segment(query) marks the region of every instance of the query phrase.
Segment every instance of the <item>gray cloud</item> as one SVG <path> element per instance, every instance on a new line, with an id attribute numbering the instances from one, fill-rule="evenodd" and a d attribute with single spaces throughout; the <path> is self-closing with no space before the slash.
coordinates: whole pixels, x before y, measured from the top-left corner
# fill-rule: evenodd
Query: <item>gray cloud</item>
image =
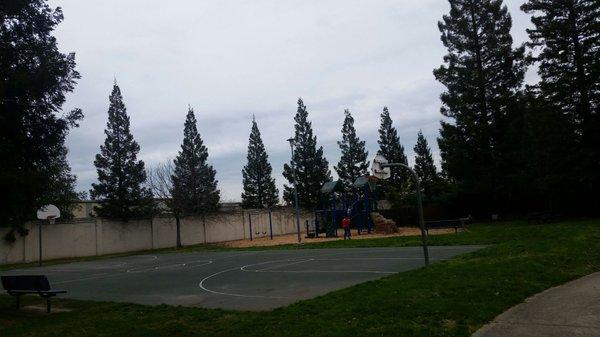
<path id="1" fill-rule="evenodd" d="M 181 141 L 184 118 L 189 104 L 195 109 L 201 134 L 209 150 L 211 162 L 217 170 L 224 200 L 240 200 L 241 178 L 252 114 L 258 120 L 280 190 L 284 182 L 281 174 L 283 163 L 290 157 L 286 140 L 292 133 L 297 96 L 302 96 L 307 104 L 316 134 L 332 167 L 339 159 L 338 140 L 345 107 L 354 115 L 359 136 L 364 139 L 371 154 L 377 150 L 377 131 L 381 109 L 388 105 L 410 159 L 418 130 L 423 130 L 439 160 L 436 141 L 439 125 L 439 95 L 444 88 L 433 79 L 432 70 L 440 64 L 445 51 L 439 40 L 437 22 L 448 9 L 447 1 L 438 0 L 381 0 L 370 2 L 356 0 L 304 1 L 278 0 L 240 1 L 178 1 L 168 5 L 163 1 L 53 0 L 50 5 L 63 7 L 65 19 L 56 32 L 61 50 L 76 52 L 81 79 L 74 92 L 68 96 L 65 108 L 81 107 L 86 117 L 80 128 L 72 132 L 68 139 L 70 163 L 78 177 L 78 189 L 87 191 L 96 177 L 93 160 L 104 138 L 109 94 L 115 75 L 122 90 L 131 119 L 133 135 L 141 146 L 140 157 L 150 166 L 176 156 Z M 518 43 L 524 41 L 528 18 L 517 9 L 522 1 L 507 1 L 515 22 L 514 35 Z"/>

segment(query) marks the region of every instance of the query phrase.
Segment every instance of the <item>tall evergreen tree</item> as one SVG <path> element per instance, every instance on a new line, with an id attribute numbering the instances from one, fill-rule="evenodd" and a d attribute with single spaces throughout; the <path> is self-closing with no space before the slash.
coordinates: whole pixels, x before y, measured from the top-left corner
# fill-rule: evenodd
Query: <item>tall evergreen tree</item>
<path id="1" fill-rule="evenodd" d="M 43 0 L 25 1 L 3 1 L 0 5 L 0 98 L 0 158 L 0 188 L 5 196 L 0 212 L 0 226 L 9 226 L 19 228 L 28 220 L 35 218 L 35 212 L 40 206 L 50 203 L 57 204 L 65 213 L 75 194 L 73 187 L 75 178 L 72 174 L 65 158 L 66 152 L 64 142 L 70 128 L 75 127 L 84 114 L 78 109 L 59 117 L 67 93 L 73 91 L 79 74 L 75 69 L 75 54 L 63 54 L 58 50 L 56 38 L 52 35 L 55 28 L 64 18 L 60 8 L 53 9 Z"/>
<path id="2" fill-rule="evenodd" d="M 341 158 L 336 167 L 334 167 L 340 179 L 347 190 L 351 189 L 356 179 L 367 174 L 367 172 L 369 165 L 367 161 L 368 153 L 365 148 L 365 141 L 361 141 L 357 135 L 354 125 L 354 119 L 347 108 L 344 112 L 345 116 L 341 132 L 342 132 L 342 140 L 337 142 L 341 152 Z"/>
<path id="3" fill-rule="evenodd" d="M 76 206 L 75 201 L 85 198 L 86 194 L 85 192 L 76 192 L 76 176 L 72 172 L 67 160 L 67 155 L 68 151 L 63 141 L 61 148 L 56 157 L 52 160 L 52 164 L 48 167 L 46 171 L 51 182 L 47 197 L 61 210 L 61 219 L 73 219 L 73 211 Z"/>
<path id="4" fill-rule="evenodd" d="M 390 162 L 397 162 L 406 164 L 408 163 L 407 158 L 404 152 L 404 147 L 401 145 L 397 130 L 393 125 L 388 108 L 384 107 L 380 116 L 381 118 L 381 122 L 379 130 L 379 141 L 378 139 L 379 149 L 378 153 L 385 157 Z M 393 186 L 397 186 L 407 178 L 402 169 L 392 169 L 390 178 L 386 182 Z"/>
<path id="5" fill-rule="evenodd" d="M 176 205 L 180 205 L 183 215 L 198 214 L 204 214 L 219 208 L 220 192 L 217 187 L 216 172 L 211 165 L 207 164 L 208 155 L 208 151 L 199 134 L 197 128 L 197 122 L 192 108 L 189 108 L 184 126 L 184 137 L 181 149 L 174 161 L 175 167 L 172 179 L 173 187 L 172 196 L 175 200 Z"/>
<path id="6" fill-rule="evenodd" d="M 573 130 L 572 137 L 576 145 L 579 156 L 570 163 L 575 170 L 564 175 L 574 175 L 580 178 L 579 185 L 589 194 L 582 199 L 593 199 L 600 201 L 596 191 L 600 184 L 600 101 L 600 3 L 596 0 L 529 0 L 521 8 L 532 15 L 533 28 L 527 30 L 531 40 L 529 44 L 537 53 L 535 59 L 538 63 L 538 72 L 541 78 L 539 85 L 539 99 L 549 103 L 554 109 L 568 117 L 563 127 Z"/>
<path id="7" fill-rule="evenodd" d="M 294 202 L 294 182 L 292 164 L 296 172 L 299 203 L 301 207 L 311 208 L 317 205 L 319 200 L 319 193 L 320 189 L 324 183 L 331 180 L 331 174 L 328 165 L 328 161 L 324 158 L 322 146 L 317 148 L 317 137 L 313 135 L 312 125 L 308 118 L 308 112 L 301 98 L 299 98 L 297 112 L 294 118 L 295 122 L 295 133 L 293 138 L 295 145 L 294 155 L 289 164 L 284 164 L 283 175 L 288 181 L 290 185 L 284 185 L 284 200 L 290 204 Z"/>
<path id="8" fill-rule="evenodd" d="M 278 191 L 275 184 L 275 179 L 272 178 L 272 167 L 268 161 L 268 157 L 255 118 L 253 118 L 249 141 L 246 166 L 242 169 L 243 181 L 242 203 L 244 208 L 269 208 L 274 206 L 279 202 Z"/>
<path id="9" fill-rule="evenodd" d="M 527 190 L 521 191 L 521 194 L 528 198 L 527 203 L 536 209 L 559 211 L 569 210 L 574 203 L 580 206 L 583 199 L 579 193 L 580 185 L 578 181 L 579 177 L 575 172 L 577 160 L 580 156 L 574 135 L 573 126 L 570 117 L 559 110 L 551 103 L 545 100 L 538 90 L 530 88 L 526 92 L 526 105 L 527 109 L 524 120 L 526 141 L 522 153 L 525 157 L 523 168 L 526 174 L 523 185 Z"/>
<path id="10" fill-rule="evenodd" d="M 152 192 L 144 186 L 146 179 L 146 173 L 143 161 L 137 159 L 137 155 L 140 149 L 138 143 L 134 140 L 130 130 L 130 122 L 119 86 L 115 82 L 109 99 L 108 120 L 105 131 L 106 137 L 104 144 L 100 146 L 100 153 L 96 155 L 94 163 L 96 167 L 98 176 L 98 183 L 92 184 L 91 197 L 99 202 L 100 206 L 95 209 L 97 216 L 126 220 L 149 215 L 153 206 Z"/>
<path id="11" fill-rule="evenodd" d="M 600 106 L 600 38 L 600 3 L 595 0 L 530 0 L 521 7 L 527 13 L 533 14 L 531 20 L 535 28 L 527 30 L 531 41 L 529 46 L 540 51 L 535 59 L 539 62 L 538 72 L 541 77 L 540 87 L 542 94 L 572 119 L 578 128 L 578 134 L 585 136 L 585 132 L 592 132 L 585 127 L 590 126 L 592 115 L 599 112 Z"/>
<path id="12" fill-rule="evenodd" d="M 481 206 L 490 205 L 490 198 L 496 198 L 500 189 L 498 179 L 506 171 L 498 169 L 497 164 L 502 162 L 500 149 L 507 149 L 503 142 L 513 142 L 513 140 L 504 138 L 508 116 L 512 115 L 517 106 L 517 101 L 526 68 L 524 60 L 524 46 L 513 50 L 510 32 L 512 24 L 510 15 L 501 0 L 449 0 L 451 12 L 438 23 L 442 42 L 448 50 L 442 66 L 434 71 L 435 78 L 445 86 L 446 90 L 441 96 L 442 105 L 441 113 L 453 121 L 441 121 L 441 136 L 438 140 L 444 173 L 464 191 L 469 191 Z"/>
<path id="13" fill-rule="evenodd" d="M 429 146 L 421 130 L 418 134 L 417 142 L 414 148 L 415 156 L 416 154 L 415 161 L 414 170 L 419 178 L 421 187 L 424 194 L 427 198 L 432 198 L 436 196 L 439 183 L 439 177 L 434 162 L 430 147 Z"/>

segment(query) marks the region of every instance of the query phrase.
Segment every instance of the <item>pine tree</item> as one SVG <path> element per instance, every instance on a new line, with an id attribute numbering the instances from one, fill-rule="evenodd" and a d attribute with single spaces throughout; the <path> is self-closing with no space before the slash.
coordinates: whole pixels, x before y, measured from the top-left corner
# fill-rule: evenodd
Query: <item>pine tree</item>
<path id="1" fill-rule="evenodd" d="M 420 130 L 418 134 L 417 142 L 414 148 L 415 156 L 416 154 L 415 161 L 414 170 L 419 178 L 422 191 L 425 196 L 430 199 L 436 196 L 439 183 L 439 177 L 436 169 L 431 151 L 426 139 Z"/>
<path id="2" fill-rule="evenodd" d="M 242 169 L 243 181 L 242 203 L 244 208 L 269 208 L 274 206 L 279 202 L 278 191 L 275 184 L 275 179 L 272 178 L 272 167 L 268 161 L 268 157 L 256 121 L 253 117 L 251 131 L 249 141 L 246 166 Z"/>
<path id="3" fill-rule="evenodd" d="M 528 197 L 527 204 L 538 209 L 557 211 L 568 210 L 573 203 L 581 205 L 582 198 L 578 190 L 580 186 L 577 180 L 581 177 L 575 173 L 576 166 L 572 163 L 576 163 L 579 156 L 578 150 L 571 120 L 569 116 L 561 112 L 552 104 L 543 99 L 538 89 L 526 90 L 526 103 L 527 110 L 524 120 L 526 140 L 523 153 L 525 159 L 523 163 L 523 170 L 526 174 L 523 185 L 526 190 L 519 193 Z"/>
<path id="4" fill-rule="evenodd" d="M 211 165 L 207 164 L 208 155 L 208 151 L 199 134 L 197 128 L 197 122 L 192 108 L 189 108 L 184 126 L 184 137 L 181 149 L 174 161 L 175 167 L 172 179 L 173 185 L 172 197 L 175 199 L 175 203 L 181 207 L 183 215 L 198 214 L 204 214 L 219 209 L 220 192 L 217 188 L 216 172 Z"/>
<path id="5" fill-rule="evenodd" d="M 378 152 L 390 162 L 402 163 L 406 164 L 408 163 L 407 158 L 404 152 L 404 147 L 401 145 L 397 130 L 393 125 L 388 108 L 384 107 L 380 117 L 381 117 L 381 122 L 379 130 L 379 141 L 378 139 L 379 148 Z M 398 186 L 408 178 L 402 169 L 392 169 L 390 178 L 384 182 L 392 186 Z"/>
<path id="6" fill-rule="evenodd" d="M 119 86 L 115 81 L 110 98 L 107 127 L 105 131 L 106 137 L 104 144 L 100 146 L 100 153 L 96 155 L 94 163 L 96 167 L 98 176 L 98 183 L 92 184 L 91 197 L 99 202 L 100 206 L 95 209 L 96 214 L 101 217 L 120 219 L 126 221 L 130 219 L 149 215 L 153 206 L 152 192 L 144 186 L 146 179 L 146 174 L 143 161 L 137 159 L 140 148 L 130 132 L 130 120 L 125 107 Z"/>
<path id="7" fill-rule="evenodd" d="M 598 112 L 600 108 L 600 24 L 600 3 L 595 0 L 568 0 L 564 1 L 548 0 L 530 0 L 521 7 L 527 13 L 533 14 L 531 20 L 534 25 L 533 29 L 527 29 L 531 41 L 528 45 L 535 49 L 540 49 L 539 55 L 535 58 L 539 63 L 538 72 L 541 77 L 540 87 L 543 95 L 548 98 L 564 113 L 570 116 L 579 128 L 578 133 L 584 135 L 586 131 L 592 131 L 586 129 L 593 114 Z"/>
<path id="8" fill-rule="evenodd" d="M 74 179 L 64 155 L 66 149 L 64 144 L 70 128 L 75 127 L 84 116 L 78 108 L 60 117 L 66 93 L 71 92 L 80 76 L 76 70 L 74 53 L 64 54 L 59 51 L 53 31 L 64 18 L 60 8 L 53 9 L 43 0 L 26 1 L 3 1 L 0 7 L 0 89 L 0 158 L 0 188 L 5 196 L 0 212 L 0 226 L 19 228 L 27 221 L 35 218 L 36 210 L 45 204 L 52 203 L 67 211 L 61 204 L 68 204 L 73 191 Z"/>
<path id="9" fill-rule="evenodd" d="M 356 179 L 366 175 L 369 165 L 367 161 L 368 153 L 365 148 L 365 141 L 361 141 L 357 135 L 354 125 L 354 119 L 347 108 L 344 112 L 345 116 L 341 132 L 342 132 L 342 140 L 337 142 L 341 152 L 341 157 L 335 169 L 346 190 L 351 190 Z"/>
<path id="10" fill-rule="evenodd" d="M 449 15 L 444 15 L 442 21 L 438 23 L 442 42 L 448 50 L 442 66 L 434 71 L 435 78 L 447 87 L 441 98 L 442 104 L 441 113 L 453 121 L 442 121 L 438 142 L 442 157 L 442 167 L 446 176 L 457 183 L 460 189 L 472 193 L 477 201 L 483 207 L 499 194 L 498 177 L 506 173 L 496 167 L 502 154 L 497 149 L 507 149 L 503 142 L 512 140 L 504 138 L 507 115 L 512 114 L 511 110 L 517 107 L 516 102 L 526 69 L 524 59 L 524 46 L 513 50 L 510 32 L 512 24 L 510 15 L 501 0 L 449 0 L 451 9 Z"/>
<path id="11" fill-rule="evenodd" d="M 295 145 L 294 155 L 289 164 L 284 164 L 283 175 L 288 181 L 290 185 L 284 185 L 284 200 L 291 205 L 294 201 L 294 182 L 292 164 L 295 169 L 297 181 L 298 196 L 300 207 L 311 208 L 317 205 L 319 201 L 319 192 L 323 184 L 331 180 L 331 175 L 327 160 L 323 157 L 323 147 L 317 148 L 317 137 L 313 135 L 312 125 L 308 118 L 308 113 L 302 99 L 299 97 L 297 113 L 294 118 L 295 122 L 295 133 L 293 138 Z"/>
<path id="12" fill-rule="evenodd" d="M 48 195 L 53 204 L 57 206 L 60 210 L 62 219 L 73 219 L 73 211 L 76 205 L 74 201 L 85 198 L 85 192 L 76 192 L 76 176 L 72 172 L 67 160 L 67 156 L 68 150 L 63 142 L 57 155 L 52 161 L 52 164 L 48 166 L 46 172 L 51 181 Z"/>
<path id="13" fill-rule="evenodd" d="M 600 178 L 598 174 L 600 169 L 600 4 L 597 0 L 529 0 L 521 8 L 527 13 L 532 14 L 533 29 L 527 29 L 531 41 L 528 45 L 537 52 L 538 72 L 541 78 L 538 99 L 549 102 L 554 109 L 568 117 L 563 127 L 573 130 L 571 137 L 577 146 L 577 155 L 570 164 L 573 170 L 563 176 L 574 175 L 580 178 L 580 186 L 589 194 L 581 199 L 593 199 L 600 202 L 596 189 L 600 186 Z"/>

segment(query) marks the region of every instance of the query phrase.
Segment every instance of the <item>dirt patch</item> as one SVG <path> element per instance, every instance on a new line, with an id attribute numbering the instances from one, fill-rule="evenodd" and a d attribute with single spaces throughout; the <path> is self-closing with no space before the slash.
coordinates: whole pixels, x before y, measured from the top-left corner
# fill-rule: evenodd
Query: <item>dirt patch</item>
<path id="1" fill-rule="evenodd" d="M 41 304 L 34 304 L 22 306 L 18 311 L 13 305 L 0 309 L 0 316 L 4 315 L 9 316 L 22 316 L 24 317 L 42 315 L 48 315 L 46 305 L 45 303 Z M 53 303 L 50 315 L 65 312 L 69 312 L 73 310 L 61 306 L 57 306 Z M 2 323 L 0 321 L 0 326 Z"/>
<path id="2" fill-rule="evenodd" d="M 272 246 L 288 244 L 293 244 L 298 243 L 297 234 L 286 234 L 288 235 L 274 236 L 272 241 L 269 236 L 258 237 L 251 239 L 231 241 L 223 243 L 225 246 L 238 248 L 251 247 Z M 352 239 L 355 240 L 380 238 L 400 236 L 413 236 L 420 235 L 420 228 L 404 227 L 399 227 L 398 233 L 390 234 L 381 234 L 375 233 L 358 235 L 357 231 L 353 230 L 352 233 Z M 342 230 L 338 230 L 338 237 L 330 238 L 321 237 L 317 238 L 305 238 L 305 233 L 301 233 L 302 243 L 310 243 L 330 241 L 343 240 Z M 434 230 L 430 230 L 428 235 L 434 235 L 454 233 L 454 229 L 438 229 Z"/>
<path id="3" fill-rule="evenodd" d="M 40 314 L 47 314 L 46 310 L 47 310 L 46 304 L 44 303 L 45 304 L 35 305 L 28 305 L 21 308 L 20 310 L 22 310 L 29 313 Z M 58 307 L 53 304 L 51 310 L 51 314 L 65 312 L 69 312 L 73 310 L 66 308 L 62 307 Z"/>

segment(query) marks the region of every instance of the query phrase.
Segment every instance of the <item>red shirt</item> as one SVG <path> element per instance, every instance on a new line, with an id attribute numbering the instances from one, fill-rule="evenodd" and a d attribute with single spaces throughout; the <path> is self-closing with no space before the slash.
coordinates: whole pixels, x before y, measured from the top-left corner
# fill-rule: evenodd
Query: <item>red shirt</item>
<path id="1" fill-rule="evenodd" d="M 351 221 L 350 220 L 348 217 L 346 217 L 342 219 L 342 228 L 349 228 L 350 226 Z"/>

